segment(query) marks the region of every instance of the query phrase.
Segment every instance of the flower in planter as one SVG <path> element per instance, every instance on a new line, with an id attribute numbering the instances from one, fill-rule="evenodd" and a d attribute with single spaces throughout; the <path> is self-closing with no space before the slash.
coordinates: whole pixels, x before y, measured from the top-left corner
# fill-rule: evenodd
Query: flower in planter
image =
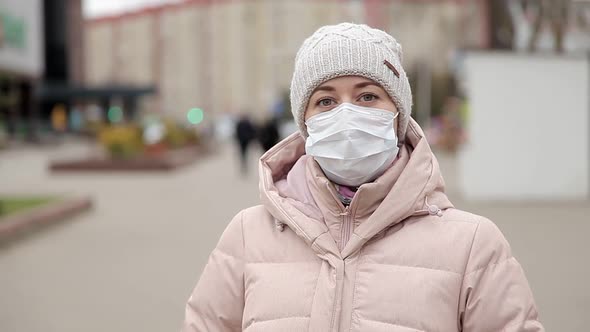
<path id="1" fill-rule="evenodd" d="M 154 122 L 146 126 L 147 127 L 143 130 L 143 134 L 142 136 L 144 144 L 149 145 L 160 143 L 164 138 L 166 134 L 166 127 L 162 123 L 158 122 Z"/>
<path id="2" fill-rule="evenodd" d="M 160 155 L 166 151 L 166 143 L 165 145 L 164 140 L 166 133 L 166 127 L 159 121 L 155 120 L 145 125 L 142 136 L 145 147 L 145 151 L 147 155 Z"/>
<path id="3" fill-rule="evenodd" d="M 121 159 L 126 159 L 134 157 L 142 151 L 143 146 L 141 138 L 141 130 L 135 126 L 129 125 L 119 125 L 117 126 L 108 126 L 101 129 L 99 136 L 99 140 L 103 146 L 108 151 L 110 158 Z"/>
<path id="4" fill-rule="evenodd" d="M 173 121 L 168 119 L 164 121 L 166 130 L 165 141 L 170 148 L 177 148 L 185 146 L 189 141 L 189 136 L 186 130 Z"/>

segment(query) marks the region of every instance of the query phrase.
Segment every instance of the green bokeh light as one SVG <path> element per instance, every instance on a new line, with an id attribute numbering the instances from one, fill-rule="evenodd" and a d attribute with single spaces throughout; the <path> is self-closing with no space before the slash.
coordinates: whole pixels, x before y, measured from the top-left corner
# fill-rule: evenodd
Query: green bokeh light
<path id="1" fill-rule="evenodd" d="M 108 120 L 112 123 L 118 123 L 122 121 L 123 119 L 123 112 L 121 108 L 122 107 L 114 106 L 110 108 L 109 109 L 107 114 Z"/>
<path id="2" fill-rule="evenodd" d="M 202 122 L 204 118 L 204 113 L 202 109 L 198 108 L 193 108 L 188 111 L 187 115 L 187 119 L 191 124 L 196 125 Z"/>

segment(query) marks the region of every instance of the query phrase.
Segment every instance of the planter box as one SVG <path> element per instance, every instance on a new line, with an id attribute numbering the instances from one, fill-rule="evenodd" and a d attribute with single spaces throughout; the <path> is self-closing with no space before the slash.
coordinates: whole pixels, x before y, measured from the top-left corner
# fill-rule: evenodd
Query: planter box
<path id="1" fill-rule="evenodd" d="M 465 71 L 470 111 L 467 126 L 468 142 L 459 153 L 459 180 L 461 189 L 466 198 L 482 200 L 584 200 L 590 196 L 590 100 L 590 56 L 568 57 L 564 56 L 474 52 L 468 53 L 465 59 Z"/>
<path id="2" fill-rule="evenodd" d="M 130 159 L 115 159 L 94 157 L 83 159 L 51 162 L 50 167 L 51 171 L 145 171 L 170 171 L 193 163 L 208 152 L 202 147 L 193 146 L 180 149 L 167 151 L 160 154 L 149 156 L 148 155 Z"/>
<path id="3" fill-rule="evenodd" d="M 11 240 L 26 232 L 34 230 L 54 223 L 63 221 L 71 217 L 89 209 L 92 207 L 92 201 L 87 197 L 79 197 L 75 198 L 66 198 L 45 204 L 41 206 L 20 212 L 16 212 L 7 216 L 0 218 L 0 243 L 4 241 Z"/>

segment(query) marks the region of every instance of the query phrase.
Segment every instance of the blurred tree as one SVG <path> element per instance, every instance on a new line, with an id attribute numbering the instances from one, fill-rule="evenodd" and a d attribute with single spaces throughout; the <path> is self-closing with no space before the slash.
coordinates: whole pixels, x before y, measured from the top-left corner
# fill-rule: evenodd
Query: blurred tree
<path id="1" fill-rule="evenodd" d="M 528 49 L 531 53 L 536 51 L 539 39 L 542 29 L 545 25 L 549 26 L 552 32 L 554 40 L 554 48 L 557 53 L 564 53 L 564 38 L 567 31 L 567 27 L 570 17 L 571 0 L 504 0 L 497 2 L 501 2 L 507 6 L 511 15 L 513 23 L 520 20 L 529 21 L 530 16 L 531 33 L 528 40 Z M 491 3 L 496 2 L 492 0 Z"/>
<path id="2" fill-rule="evenodd" d="M 564 53 L 564 39 L 567 28 L 570 15 L 570 10 L 571 0 L 545 0 L 545 6 L 547 6 L 548 16 L 552 28 L 555 41 L 555 48 L 556 52 L 560 53 Z"/>
<path id="3" fill-rule="evenodd" d="M 514 28 L 513 18 L 508 5 L 509 0 L 491 0 L 488 2 L 490 14 L 490 47 L 493 49 L 501 49 L 510 50 L 513 48 Z"/>
<path id="4" fill-rule="evenodd" d="M 575 24 L 582 30 L 590 33 L 590 1 L 586 0 L 573 1 L 571 10 L 572 10 L 573 19 L 575 20 Z"/>
<path id="5" fill-rule="evenodd" d="M 587 15 L 587 11 L 581 10 L 575 12 L 577 14 L 575 18 L 577 22 L 578 26 L 579 26 L 584 29 L 588 29 L 590 27 L 590 23 L 588 18 Z"/>

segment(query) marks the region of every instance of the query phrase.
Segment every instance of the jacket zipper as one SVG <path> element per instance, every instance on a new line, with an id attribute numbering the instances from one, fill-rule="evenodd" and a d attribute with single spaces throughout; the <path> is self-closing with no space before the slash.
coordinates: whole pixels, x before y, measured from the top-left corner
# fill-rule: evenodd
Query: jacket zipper
<path id="1" fill-rule="evenodd" d="M 351 207 L 354 206 L 357 194 L 355 195 L 349 205 L 345 206 L 343 205 L 334 189 L 332 192 L 334 198 L 341 208 L 340 216 L 342 216 L 341 236 L 339 248 L 342 251 L 350 238 L 353 230 L 353 215 Z M 336 289 L 334 304 L 330 326 L 330 332 L 336 327 L 336 319 L 340 319 L 341 312 L 343 288 L 344 286 L 344 277 L 346 262 L 343 258 L 340 272 L 337 266 L 334 266 L 336 275 L 336 283 L 340 282 L 340 285 Z M 337 311 L 339 315 L 336 315 Z"/>
<path id="2" fill-rule="evenodd" d="M 332 316 L 330 326 L 330 331 L 334 331 L 339 326 L 339 322 L 337 325 L 337 320 L 340 320 L 341 315 L 342 311 L 342 299 L 344 283 L 344 273 L 346 266 L 346 261 L 342 260 L 341 268 L 339 273 L 337 267 L 336 278 L 336 289 L 337 289 L 332 312 Z M 337 283 L 340 282 L 340 285 Z M 335 313 L 338 312 L 338 315 Z"/>
<path id="3" fill-rule="evenodd" d="M 341 229 L 341 235 L 340 248 L 338 248 L 342 251 L 349 240 L 352 232 L 352 228 L 353 219 L 351 214 L 350 205 L 348 205 L 340 215 L 343 217 Z"/>

